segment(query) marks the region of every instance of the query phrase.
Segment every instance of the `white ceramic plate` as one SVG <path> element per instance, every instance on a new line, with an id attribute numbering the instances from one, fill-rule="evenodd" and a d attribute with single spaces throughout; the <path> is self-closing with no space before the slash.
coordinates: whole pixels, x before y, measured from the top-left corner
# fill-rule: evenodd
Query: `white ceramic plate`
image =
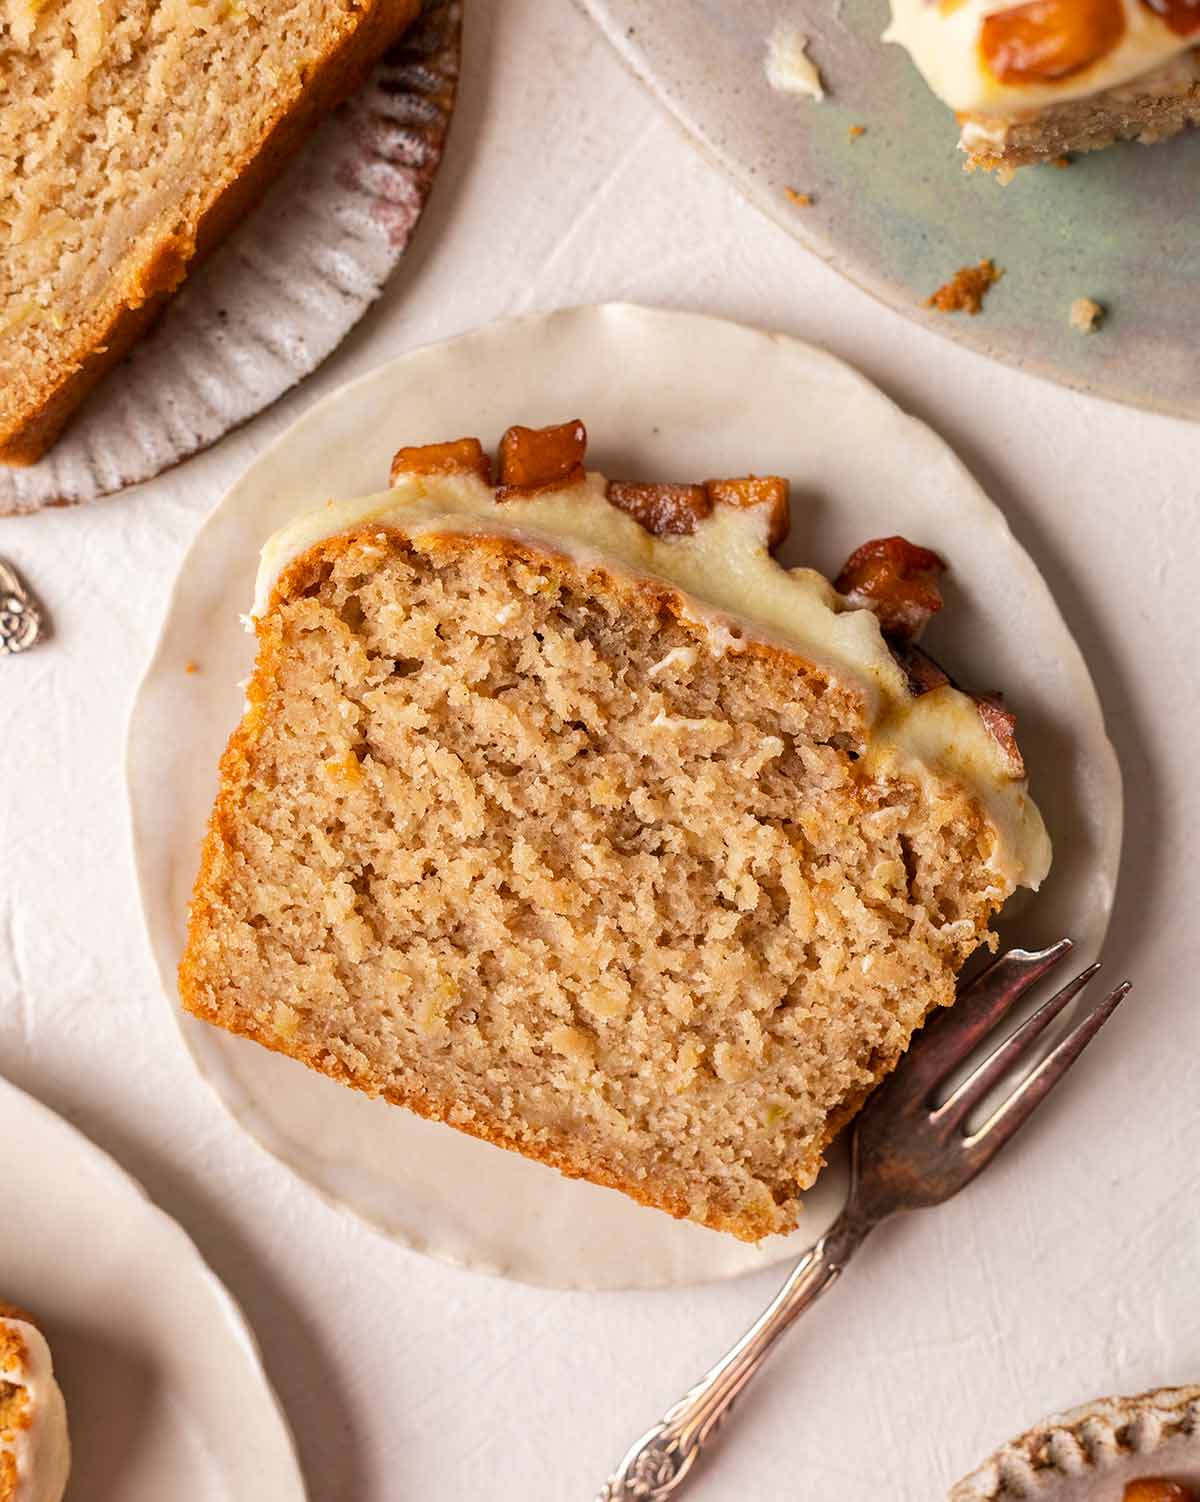
<path id="1" fill-rule="evenodd" d="M 943 443 L 843 363 L 795 340 L 699 316 L 612 305 L 519 319 L 409 354 L 321 401 L 253 465 L 206 522 L 186 559 L 130 725 L 129 771 L 135 845 L 149 933 L 172 1005 L 188 900 L 222 746 L 242 710 L 237 683 L 251 671 L 253 643 L 237 622 L 250 603 L 259 546 L 283 521 L 328 499 L 379 490 L 395 447 L 469 433 L 493 442 L 511 421 L 539 424 L 581 416 L 591 431 L 590 463 L 613 475 L 684 478 L 753 469 L 791 476 L 794 526 L 784 557 L 835 571 L 855 545 L 898 530 L 941 551 L 953 567 L 946 627 L 930 634 L 931 647 L 962 680 L 984 690 L 1003 684 L 1020 719 L 1022 744 L 1057 848 L 1056 869 L 1042 896 L 1007 926 L 1009 939 L 1038 944 L 1069 932 L 1089 958 L 1102 942 L 1112 902 L 1120 846 L 1121 784 L 1090 678 L 1047 587 L 998 512 Z M 732 1276 L 789 1256 L 828 1226 L 846 1187 L 840 1163 L 822 1176 L 797 1235 L 753 1247 L 659 1213 L 345 1089 L 251 1043 L 182 1017 L 188 1048 L 227 1106 L 255 1137 L 321 1192 L 366 1217 L 395 1239 L 449 1260 L 532 1282 L 573 1287 L 657 1286 Z"/>
<path id="2" fill-rule="evenodd" d="M 1161 1389 L 1133 1397 L 1099 1399 L 1048 1419 L 998 1450 L 983 1466 L 952 1488 L 951 1502 L 1121 1502 L 1126 1484 L 1135 1479 L 1156 1477 L 1200 1488 L 1200 1386 Z"/>
<path id="3" fill-rule="evenodd" d="M 61 1119 L 10 1084 L 0 1079 L 0 1140 L 6 1144 L 0 1229 L 0 1298 L 33 1312 L 51 1344 L 55 1370 L 67 1400 L 73 1455 L 69 1502 L 303 1502 L 306 1493 L 286 1423 L 261 1367 L 257 1347 L 237 1307 L 182 1230 L 154 1205 L 117 1164 Z"/>
<path id="4" fill-rule="evenodd" d="M 367 85 L 328 119 L 254 211 L 190 278 L 152 330 L 100 384 L 61 439 L 39 463 L 27 468 L 0 468 L 0 515 L 92 499 L 152 478 L 256 415 L 311 372 L 335 349 L 381 292 L 412 238 L 440 163 L 456 98 L 461 40 L 462 0 L 425 0 L 421 17 L 375 68 Z"/>

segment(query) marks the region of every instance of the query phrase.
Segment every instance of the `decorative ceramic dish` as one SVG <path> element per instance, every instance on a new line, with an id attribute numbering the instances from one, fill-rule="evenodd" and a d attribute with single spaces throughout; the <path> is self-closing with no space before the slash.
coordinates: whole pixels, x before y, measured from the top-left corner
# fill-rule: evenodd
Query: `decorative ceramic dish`
<path id="1" fill-rule="evenodd" d="M 264 1372 L 253 1337 L 237 1307 L 181 1228 L 156 1207 L 118 1165 L 72 1127 L 12 1085 L 0 1079 L 0 1138 L 7 1146 L 3 1177 L 3 1224 L 0 1236 L 0 1297 L 34 1311 L 53 1348 L 55 1371 L 67 1401 L 72 1447 L 71 1502 L 161 1502 L 174 1498 L 221 1502 L 303 1502 L 305 1491 L 288 1428 Z"/>
<path id="2" fill-rule="evenodd" d="M 648 0 L 581 0 L 625 60 L 755 203 L 811 250 L 892 308 L 976 350 L 1071 387 L 1158 410 L 1200 418 L 1195 352 L 1200 338 L 1200 248 L 1189 189 L 1200 167 L 1200 130 L 1150 150 L 1130 144 L 1077 159 L 1066 172 L 1050 167 L 1022 170 L 1007 188 L 986 173 L 964 176 L 953 118 L 927 87 L 905 52 L 880 40 L 889 15 L 888 0 Z M 766 78 L 768 40 L 782 25 L 804 35 L 827 89 L 824 101 L 772 89 Z M 959 269 L 987 257 L 1005 272 L 979 317 L 929 311 L 923 300 Z M 1098 333 L 1083 335 L 1070 326 L 1070 306 L 1078 298 L 1096 299 L 1108 312 Z"/>
<path id="3" fill-rule="evenodd" d="M 380 61 L 365 88 L 325 123 L 252 214 L 190 278 L 151 333 L 103 381 L 48 456 L 31 468 L 0 468 L 0 514 L 33 511 L 50 504 L 81 502 L 148 480 L 252 418 L 311 372 L 334 350 L 380 293 L 411 240 L 441 160 L 457 93 L 463 0 L 426 0 L 422 15 L 397 46 Z"/>
<path id="4" fill-rule="evenodd" d="M 781 561 L 809 562 L 831 574 L 864 539 L 895 530 L 938 547 L 951 564 L 953 631 L 929 636 L 931 650 L 966 683 L 1007 686 L 1035 790 L 1056 844 L 1056 869 L 1034 904 L 1014 905 L 1003 929 L 1010 941 L 1038 945 L 1070 932 L 1083 960 L 1098 952 L 1111 911 L 1120 843 L 1121 783 L 1089 674 L 1042 577 L 992 505 L 942 441 L 833 356 L 791 339 L 695 315 L 611 305 L 515 320 L 407 355 L 319 402 L 255 463 L 206 522 L 183 563 L 158 649 L 140 691 L 131 724 L 128 767 L 136 855 L 150 936 L 172 1008 L 188 903 L 222 746 L 242 713 L 238 682 L 250 672 L 254 644 L 238 623 L 250 604 L 260 545 L 285 521 L 327 499 L 378 491 L 396 447 L 472 432 L 493 440 L 514 419 L 535 425 L 582 416 L 590 427 L 590 460 L 603 472 L 652 478 L 737 472 L 749 463 L 792 479 L 792 535 Z M 530 1282 L 571 1287 L 657 1286 L 729 1277 L 791 1256 L 827 1227 L 845 1195 L 844 1168 L 838 1158 L 807 1197 L 800 1232 L 751 1246 L 660 1213 L 346 1089 L 280 1056 L 181 1015 L 187 1048 L 230 1110 L 253 1135 L 325 1196 L 358 1212 L 400 1242 L 452 1261 Z"/>
<path id="5" fill-rule="evenodd" d="M 1099 1399 L 1059 1415 L 1054 1415 L 997 1451 L 981 1468 L 957 1484 L 950 1493 L 950 1502 L 1007 1502 L 1011 1499 L 1033 1499 L 1037 1502 L 1121 1502 L 1126 1484 L 1138 1478 L 1161 1478 L 1200 1488 L 1200 1385 L 1162 1389 L 1132 1397 Z"/>

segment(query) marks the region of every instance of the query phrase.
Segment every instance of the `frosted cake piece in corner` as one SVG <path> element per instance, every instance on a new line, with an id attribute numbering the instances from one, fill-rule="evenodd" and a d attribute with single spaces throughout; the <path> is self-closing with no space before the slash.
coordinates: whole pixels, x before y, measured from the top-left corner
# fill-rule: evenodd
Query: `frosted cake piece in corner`
<path id="1" fill-rule="evenodd" d="M 957 115 L 968 166 L 1011 172 L 1016 167 L 1104 147 L 1125 139 L 1154 144 L 1200 121 L 1200 7 L 1191 0 L 1025 0 L 1017 5 L 998 0 L 892 0 L 892 22 L 885 38 L 905 46 L 932 89 Z"/>
<path id="2" fill-rule="evenodd" d="M 0 1303 L 0 1502 L 61 1502 L 70 1470 L 70 1451 L 65 1402 L 54 1375 L 52 1358 L 47 1341 L 30 1316 L 12 1306 Z"/>

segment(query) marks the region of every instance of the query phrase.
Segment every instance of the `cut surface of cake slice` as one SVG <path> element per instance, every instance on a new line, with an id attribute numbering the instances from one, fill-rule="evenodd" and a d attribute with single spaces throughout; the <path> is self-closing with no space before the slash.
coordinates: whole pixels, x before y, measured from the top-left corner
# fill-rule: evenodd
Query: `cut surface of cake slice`
<path id="1" fill-rule="evenodd" d="M 1200 7 L 1191 0 L 1025 0 L 1017 5 L 989 0 L 964 0 L 952 6 L 921 0 L 892 0 L 892 23 L 887 38 L 905 45 L 933 91 L 958 114 L 968 166 L 1009 170 L 1129 140 L 1154 144 L 1200 121 Z"/>
<path id="2" fill-rule="evenodd" d="M 0 132 L 0 463 L 29 464 L 40 458 L 99 377 L 125 353 L 197 256 L 217 242 L 258 201 L 270 180 L 321 118 L 363 81 L 372 63 L 418 13 L 417 0 L 127 0 L 0 0 L 0 89 L 5 124 Z"/>
<path id="3" fill-rule="evenodd" d="M 189 1011 L 363 1090 L 678 1215 L 750 1240 L 792 1228 L 831 1138 L 896 1062 L 931 1009 L 953 1001 L 956 974 L 1013 888 L 1041 881 L 1050 852 L 1004 708 L 959 692 L 912 641 L 939 601 L 937 555 L 893 537 L 860 548 L 835 586 L 811 569 L 785 570 L 771 554 L 788 529 L 787 483 L 771 476 L 687 484 L 610 482 L 584 469 L 584 428 L 574 422 L 549 430 L 510 429 L 500 444 L 498 479 L 476 439 L 399 451 L 390 492 L 324 507 L 284 529 L 264 549 L 254 613 L 259 647 L 245 717 L 229 743 L 192 902 L 180 992 Z"/>
<path id="4" fill-rule="evenodd" d="M 65 1402 L 55 1378 L 49 1345 L 29 1315 L 0 1302 L 0 1502 L 60 1502 L 66 1487 L 71 1464 Z"/>

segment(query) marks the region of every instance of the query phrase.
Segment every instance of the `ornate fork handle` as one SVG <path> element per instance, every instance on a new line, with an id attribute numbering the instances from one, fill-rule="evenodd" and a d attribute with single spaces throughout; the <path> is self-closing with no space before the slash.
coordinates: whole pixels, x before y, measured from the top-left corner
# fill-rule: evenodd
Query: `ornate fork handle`
<path id="1" fill-rule="evenodd" d="M 597 1502 L 664 1502 L 682 1487 L 701 1451 L 762 1365 L 784 1331 L 831 1286 L 874 1223 L 843 1214 L 827 1234 L 804 1254 L 764 1313 L 719 1363 L 628 1450 L 619 1467 L 597 1498 Z"/>
<path id="2" fill-rule="evenodd" d="M 935 1023 L 857 1116 L 851 1136 L 851 1183 L 846 1207 L 827 1235 L 804 1255 L 764 1314 L 722 1360 L 629 1451 L 597 1502 L 667 1502 L 687 1480 L 704 1446 L 788 1326 L 835 1281 L 865 1236 L 882 1220 L 901 1211 L 941 1204 L 971 1182 L 1029 1117 L 1100 1030 L 1131 986 L 1125 981 L 1083 1015 L 981 1125 L 967 1130 L 968 1119 L 1019 1061 L 1031 1058 L 1042 1034 L 1089 982 L 1100 965 L 1093 964 L 1040 1006 L 939 1102 L 938 1092 L 1020 1000 L 1072 950 L 1066 939 L 1041 951 L 1011 950 L 981 971 L 960 993 L 953 1015 Z"/>
<path id="3" fill-rule="evenodd" d="M 15 570 L 0 558 L 0 656 L 17 654 L 31 648 L 43 632 L 44 623 L 36 602 Z"/>

